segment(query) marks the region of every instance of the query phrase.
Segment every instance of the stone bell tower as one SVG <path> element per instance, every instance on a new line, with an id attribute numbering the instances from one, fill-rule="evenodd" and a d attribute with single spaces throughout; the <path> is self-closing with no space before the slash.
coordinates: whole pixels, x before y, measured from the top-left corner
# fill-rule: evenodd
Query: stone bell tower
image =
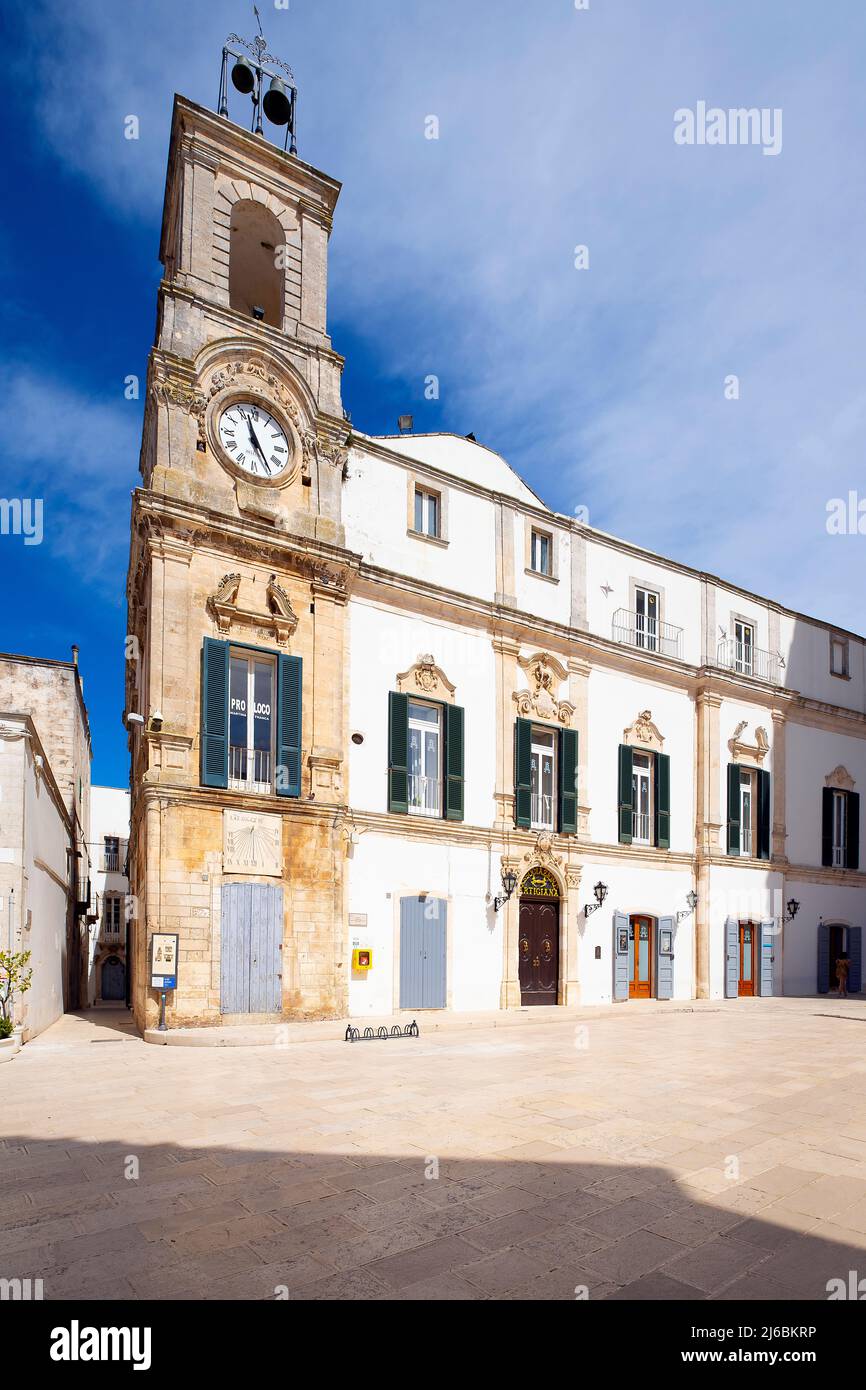
<path id="1" fill-rule="evenodd" d="M 132 768 L 131 889 L 134 911 L 129 927 L 135 1015 L 140 1026 L 154 1026 L 161 998 L 150 965 L 154 932 L 178 937 L 176 988 L 167 993 L 168 1026 L 330 1016 L 345 1013 L 343 762 L 346 737 L 343 692 L 346 601 L 357 558 L 344 550 L 340 502 L 348 432 L 339 396 L 343 359 L 332 349 L 326 323 L 328 237 L 340 185 L 293 154 L 178 96 L 174 104 L 160 250 L 164 270 L 148 374 L 140 465 L 142 484 L 134 493 L 129 574 L 126 715 Z"/>

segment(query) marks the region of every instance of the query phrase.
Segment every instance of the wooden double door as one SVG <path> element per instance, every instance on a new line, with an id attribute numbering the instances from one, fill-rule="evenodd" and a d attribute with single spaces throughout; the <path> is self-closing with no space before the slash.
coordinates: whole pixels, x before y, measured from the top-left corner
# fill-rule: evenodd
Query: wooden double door
<path id="1" fill-rule="evenodd" d="M 519 922 L 519 980 L 522 1006 L 556 1004 L 558 1000 L 559 954 L 559 902 L 555 900 L 525 897 L 520 899 Z"/>
<path id="2" fill-rule="evenodd" d="M 653 996 L 653 988 L 654 932 L 655 924 L 652 918 L 644 916 L 632 916 L 629 923 L 628 965 L 629 998 L 649 998 Z"/>
<path id="3" fill-rule="evenodd" d="M 756 947 L 759 930 L 757 924 L 750 922 L 740 922 L 738 930 L 738 949 L 739 971 L 737 992 L 739 996 L 750 997 L 756 995 Z"/>

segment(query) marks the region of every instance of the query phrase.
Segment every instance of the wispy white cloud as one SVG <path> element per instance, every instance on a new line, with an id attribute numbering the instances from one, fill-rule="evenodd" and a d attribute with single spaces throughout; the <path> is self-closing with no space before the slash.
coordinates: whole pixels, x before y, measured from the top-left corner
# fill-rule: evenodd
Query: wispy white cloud
<path id="1" fill-rule="evenodd" d="M 116 578 L 124 571 L 129 541 L 129 494 L 138 481 L 137 468 L 141 414 L 133 403 L 104 404 L 26 368 L 0 373 L 0 438 L 3 442 L 2 489 L 4 497 L 42 499 L 43 551 L 75 567 L 79 577 L 118 601 L 123 597 Z"/>
<path id="2" fill-rule="evenodd" d="M 860 188 L 866 138 L 866 97 L 850 54 L 863 49 L 866 17 L 860 5 L 794 9 L 782 0 L 733 0 L 716 8 L 682 0 L 651 6 L 633 0 L 577 11 L 567 2 L 530 6 L 519 0 L 408 6 L 398 0 L 294 0 L 288 12 L 261 6 L 271 46 L 294 64 L 300 87 L 300 155 L 344 180 L 331 255 L 331 305 L 375 346 L 384 373 L 421 383 L 429 371 L 440 375 L 446 419 L 498 447 L 541 494 L 562 511 L 586 502 L 597 524 L 811 612 L 862 628 L 863 538 L 830 538 L 824 528 L 825 500 L 862 484 L 863 390 L 861 385 L 864 209 Z M 43 73 L 73 72 L 86 52 L 88 82 L 68 85 L 62 102 L 33 108 L 58 154 L 94 184 L 113 211 L 134 220 L 159 215 L 172 91 L 214 105 L 221 41 L 245 22 L 235 2 L 154 0 L 145 8 L 83 3 L 35 12 L 25 56 L 51 36 Z M 752 147 L 677 147 L 673 140 L 673 112 L 700 99 L 721 106 L 781 107 L 785 140 L 776 159 Z M 123 140 L 123 117 L 139 115 L 141 140 Z M 740 380 L 740 400 L 724 400 L 723 379 L 733 372 Z M 573 247 L 590 247 L 590 270 L 573 269 Z M 424 118 L 439 116 L 440 140 L 424 140 Z M 105 414 L 106 447 L 117 412 Z"/>

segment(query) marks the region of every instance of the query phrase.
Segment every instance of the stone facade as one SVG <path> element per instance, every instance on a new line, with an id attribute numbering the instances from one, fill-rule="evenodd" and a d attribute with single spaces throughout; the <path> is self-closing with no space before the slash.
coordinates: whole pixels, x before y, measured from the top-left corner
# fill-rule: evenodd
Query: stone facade
<path id="1" fill-rule="evenodd" d="M 413 434 L 376 438 L 347 427 L 340 402 L 341 362 L 326 333 L 327 240 L 339 185 L 310 166 L 180 98 L 174 109 L 161 253 L 165 271 L 151 362 L 130 556 L 127 699 L 132 765 L 131 879 L 136 915 L 129 932 L 136 1020 L 153 1025 L 160 998 L 149 974 L 149 942 L 155 930 L 179 936 L 177 987 L 168 991 L 169 1025 L 372 1014 L 420 1008 L 484 1009 L 650 997 L 682 999 L 825 990 L 840 952 L 859 955 L 866 912 L 858 806 L 866 774 L 866 644 L 863 639 L 549 510 L 499 455 L 468 437 Z M 268 458 L 253 423 L 270 420 Z M 503 901 L 503 872 L 519 886 Z M 642 940 L 652 961 L 642 976 Z"/>
<path id="2" fill-rule="evenodd" d="M 32 952 L 33 985 L 19 1003 L 21 1019 L 31 1034 L 41 1031 L 65 1009 L 86 1005 L 90 926 L 92 922 L 92 875 L 89 837 L 91 741 L 76 648 L 69 662 L 0 653 L 0 747 L 3 756 L 0 783 L 0 940 L 4 949 Z"/>
<path id="3" fill-rule="evenodd" d="M 157 339 L 151 354 L 141 462 L 143 485 L 134 498 L 129 578 L 128 711 L 142 713 L 144 726 L 129 725 L 133 776 L 130 876 L 137 917 L 130 927 L 134 1008 L 141 1026 L 154 1021 L 158 1002 L 148 978 L 148 940 L 155 929 L 179 934 L 179 981 L 168 1012 L 178 1022 L 213 1023 L 221 1020 L 221 889 L 229 883 L 273 883 L 273 876 L 224 868 L 224 809 L 274 813 L 274 797 L 201 787 L 202 653 L 205 638 L 302 661 L 303 742 L 299 794 L 281 803 L 283 911 L 281 1012 L 286 1016 L 317 1017 L 343 1013 L 346 1004 L 342 891 L 344 840 L 338 825 L 344 748 L 345 610 L 353 562 L 341 546 L 340 493 L 346 432 L 339 391 L 342 364 L 325 332 L 326 246 L 339 185 L 309 166 L 180 98 L 174 111 L 161 254 L 166 273 L 160 292 Z M 271 325 L 231 305 L 229 284 L 233 211 L 238 203 L 265 208 L 284 238 L 286 296 L 283 320 Z M 222 411 L 243 401 L 256 401 L 281 421 L 292 459 L 275 482 L 254 482 L 222 449 L 217 427 Z"/>

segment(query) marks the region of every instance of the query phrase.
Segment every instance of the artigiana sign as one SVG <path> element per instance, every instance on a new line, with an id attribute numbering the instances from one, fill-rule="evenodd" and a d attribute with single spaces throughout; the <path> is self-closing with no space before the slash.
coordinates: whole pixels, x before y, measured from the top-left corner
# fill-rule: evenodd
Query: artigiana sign
<path id="1" fill-rule="evenodd" d="M 151 938 L 151 987 L 164 990 L 176 989 L 177 977 L 178 934 L 156 933 Z"/>

